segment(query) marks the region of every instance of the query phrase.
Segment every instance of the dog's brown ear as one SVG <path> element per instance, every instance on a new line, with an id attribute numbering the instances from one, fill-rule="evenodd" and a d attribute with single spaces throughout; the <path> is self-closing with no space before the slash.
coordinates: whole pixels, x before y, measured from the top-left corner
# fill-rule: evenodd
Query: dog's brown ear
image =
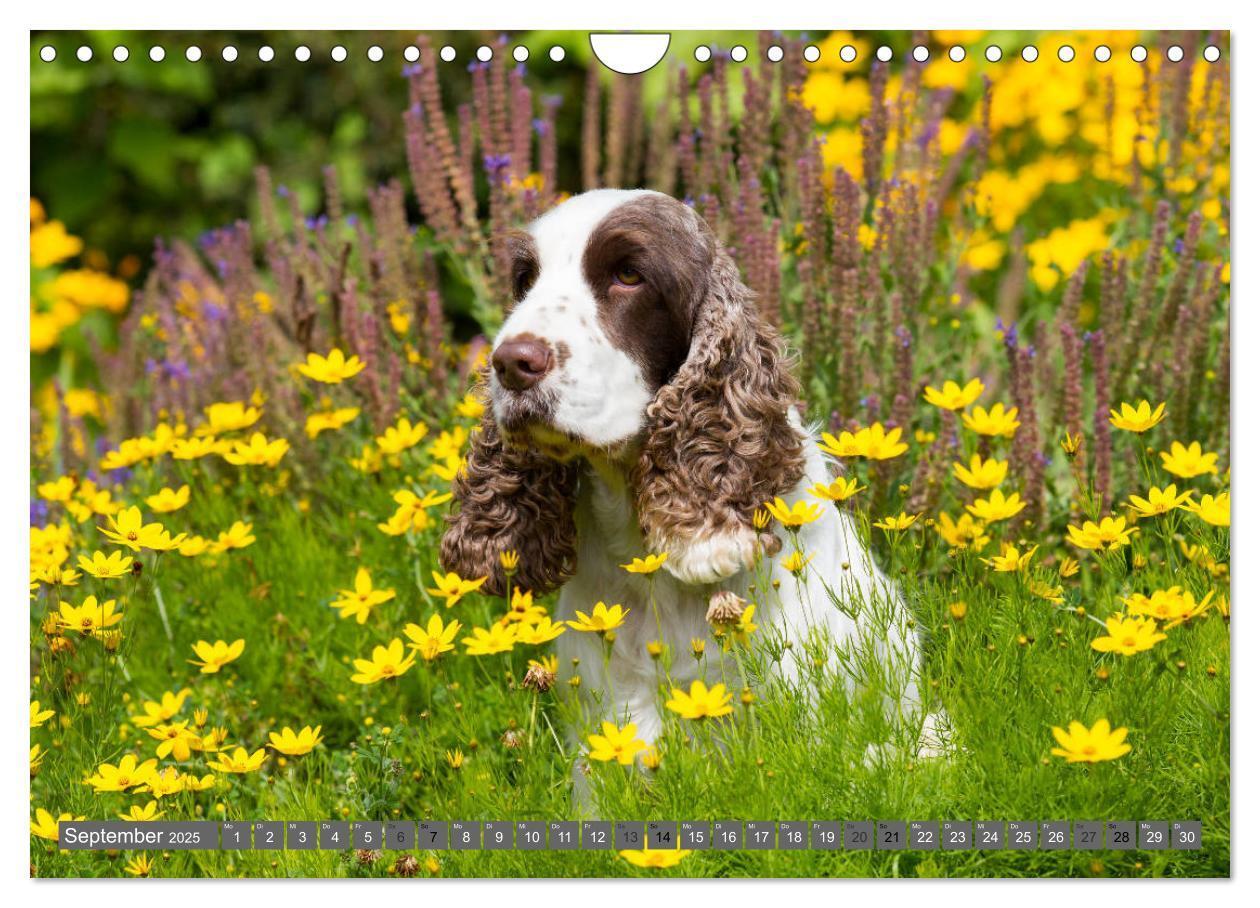
<path id="1" fill-rule="evenodd" d="M 664 566 L 685 583 L 710 583 L 752 566 L 759 544 L 774 550 L 778 542 L 771 536 L 761 539 L 751 520 L 756 509 L 795 484 L 804 471 L 803 436 L 789 421 L 789 411 L 800 393 L 781 340 L 760 316 L 730 257 L 716 245 L 704 297 L 696 310 L 689 356 L 671 382 L 662 387 L 647 410 L 648 430 L 633 476 L 640 521 L 650 550 L 670 555 Z"/>
<path id="2" fill-rule="evenodd" d="M 489 577 L 483 589 L 494 595 L 506 594 L 506 577 L 499 555 L 510 550 L 519 553 L 519 564 L 513 576 L 513 585 L 540 595 L 555 589 L 574 574 L 576 561 L 576 536 L 573 513 L 577 476 L 576 465 L 563 464 L 533 452 L 505 445 L 488 408 L 478 430 L 474 431 L 465 467 L 454 481 L 453 492 L 460 509 L 447 517 L 448 527 L 441 541 L 440 560 L 443 568 L 469 579 Z"/>

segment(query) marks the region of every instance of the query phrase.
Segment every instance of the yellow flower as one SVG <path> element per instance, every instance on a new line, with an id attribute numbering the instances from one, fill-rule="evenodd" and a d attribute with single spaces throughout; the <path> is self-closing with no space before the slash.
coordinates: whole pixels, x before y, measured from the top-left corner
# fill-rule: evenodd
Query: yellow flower
<path id="1" fill-rule="evenodd" d="M 59 624 L 64 629 L 78 631 L 83 634 L 96 634 L 122 621 L 122 614 L 115 611 L 116 600 L 109 600 L 99 605 L 95 596 L 87 596 L 82 605 L 77 607 L 63 601 L 59 605 Z"/>
<path id="2" fill-rule="evenodd" d="M 62 221 L 53 220 L 35 227 L 29 234 L 31 263 L 35 268 L 46 268 L 78 255 L 84 246 L 82 240 L 68 233 Z"/>
<path id="3" fill-rule="evenodd" d="M 40 701 L 36 700 L 30 702 L 30 728 L 35 728 L 41 726 L 50 718 L 56 714 L 54 710 L 45 710 L 41 709 Z"/>
<path id="4" fill-rule="evenodd" d="M 865 486 L 859 487 L 856 478 L 846 479 L 842 477 L 838 477 L 829 484 L 815 484 L 809 489 L 809 493 L 817 498 L 837 502 L 842 502 L 865 490 Z"/>
<path id="5" fill-rule="evenodd" d="M 259 770 L 267 757 L 265 748 L 259 748 L 251 754 L 246 748 L 237 746 L 230 755 L 226 751 L 217 755 L 216 759 L 207 763 L 207 767 L 218 772 L 233 774 L 243 774 Z"/>
<path id="6" fill-rule="evenodd" d="M 649 554 L 644 558 L 633 557 L 631 563 L 620 565 L 623 569 L 632 574 L 651 574 L 658 570 L 667 560 L 667 554 Z"/>
<path id="7" fill-rule="evenodd" d="M 465 647 L 466 655 L 491 655 L 511 651 L 517 642 L 517 629 L 515 625 L 506 625 L 499 623 L 494 623 L 488 630 L 480 627 L 472 627 L 471 632 L 472 636 L 466 637 L 461 640 Z"/>
<path id="8" fill-rule="evenodd" d="M 145 727 L 168 721 L 180 711 L 187 698 L 192 692 L 188 689 L 183 689 L 177 693 L 168 691 L 164 693 L 160 701 L 145 701 L 143 705 L 144 715 L 131 715 L 131 720 L 136 726 Z"/>
<path id="9" fill-rule="evenodd" d="M 321 730 L 322 726 L 317 725 L 313 728 L 305 725 L 300 732 L 295 733 L 292 728 L 285 726 L 280 733 L 273 732 L 269 734 L 270 746 L 275 750 L 287 756 L 301 756 L 309 753 L 322 742 Z"/>
<path id="10" fill-rule="evenodd" d="M 838 457 L 862 456 L 869 459 L 880 460 L 895 458 L 908 450 L 908 444 L 900 441 L 902 430 L 898 426 L 887 432 L 880 422 L 853 433 L 843 430 L 838 438 L 828 433 L 823 433 L 819 446 L 825 453 Z"/>
<path id="11" fill-rule="evenodd" d="M 1068 458 L 1074 458 L 1080 450 L 1083 443 L 1083 436 L 1079 433 L 1074 436 L 1065 431 L 1063 438 L 1059 442 L 1060 446 Z"/>
<path id="12" fill-rule="evenodd" d="M 1051 749 L 1052 754 L 1066 759 L 1068 763 L 1086 762 L 1094 763 L 1116 759 L 1128 753 L 1132 749 L 1125 741 L 1128 728 L 1120 727 L 1113 731 L 1107 719 L 1102 718 L 1088 729 L 1078 721 L 1070 722 L 1067 731 L 1059 727 L 1052 727 L 1052 734 L 1060 746 Z"/>
<path id="13" fill-rule="evenodd" d="M 1060 586 L 1053 586 L 1041 580 L 1032 579 L 1027 582 L 1027 588 L 1033 595 L 1055 604 L 1060 604 L 1064 603 L 1063 588 Z"/>
<path id="14" fill-rule="evenodd" d="M 364 685 L 398 677 L 406 673 L 415 663 L 415 653 L 404 656 L 404 647 L 401 639 L 395 638 L 386 646 L 377 645 L 373 650 L 371 659 L 354 659 L 355 671 L 350 680 Z"/>
<path id="15" fill-rule="evenodd" d="M 142 822 L 153 821 L 164 815 L 164 811 L 159 810 L 157 801 L 153 800 L 143 807 L 138 805 L 134 805 L 125 813 L 116 814 L 121 820 L 134 822 Z"/>
<path id="16" fill-rule="evenodd" d="M 666 707 L 684 718 L 691 719 L 716 718 L 732 713 L 734 708 L 731 704 L 732 694 L 727 691 L 724 684 L 719 683 L 709 688 L 699 679 L 692 681 L 690 692 L 686 693 L 676 687 L 671 690 L 671 698 L 666 703 Z"/>
<path id="17" fill-rule="evenodd" d="M 546 610 L 540 605 L 535 603 L 531 592 L 522 590 L 518 587 L 513 587 L 509 610 L 500 620 L 505 623 L 510 622 L 534 623 L 546 616 Z"/>
<path id="18" fill-rule="evenodd" d="M 179 553 L 185 557 L 196 557 L 208 551 L 211 544 L 209 540 L 195 534 L 182 542 L 178 548 Z"/>
<path id="19" fill-rule="evenodd" d="M 951 617 L 957 621 L 962 621 L 965 617 L 968 610 L 968 606 L 966 602 L 961 600 L 950 603 L 948 607 Z"/>
<path id="20" fill-rule="evenodd" d="M 110 528 L 98 527 L 101 532 L 112 541 L 136 551 L 147 548 L 156 551 L 166 551 L 176 547 L 184 541 L 186 534 L 182 533 L 172 538 L 160 523 L 144 524 L 139 508 L 133 506 L 123 510 L 118 514 L 107 519 Z"/>
<path id="21" fill-rule="evenodd" d="M 618 603 L 610 607 L 601 601 L 596 604 L 589 616 L 581 611 L 575 611 L 576 619 L 565 622 L 568 626 L 577 631 L 602 633 L 617 628 L 623 623 L 628 612 Z"/>
<path id="22" fill-rule="evenodd" d="M 430 489 L 422 499 L 412 491 L 405 489 L 395 492 L 392 498 L 399 507 L 386 523 L 378 524 L 378 529 L 387 534 L 397 536 L 412 530 L 422 531 L 430 526 L 431 522 L 426 509 L 448 502 L 453 497 L 451 493 L 436 493 Z"/>
<path id="23" fill-rule="evenodd" d="M 1146 500 L 1135 494 L 1130 496 L 1130 509 L 1134 511 L 1136 517 L 1140 519 L 1164 514 L 1182 506 L 1191 495 L 1191 491 L 1178 492 L 1175 484 L 1170 484 L 1162 490 L 1156 486 L 1151 486 Z"/>
<path id="24" fill-rule="evenodd" d="M 896 515 L 888 516 L 872 524 L 873 527 L 885 530 L 891 532 L 898 532 L 906 530 L 917 520 L 919 515 L 908 515 L 904 511 Z"/>
<path id="25" fill-rule="evenodd" d="M 200 640 L 193 644 L 193 649 L 200 661 L 194 660 L 187 660 L 192 664 L 200 666 L 202 673 L 217 673 L 225 665 L 237 659 L 242 654 L 245 647 L 245 639 L 236 639 L 231 645 L 222 640 L 217 640 L 212 644 L 204 640 Z"/>
<path id="26" fill-rule="evenodd" d="M 786 570 L 794 574 L 799 574 L 813 560 L 814 556 L 803 557 L 801 552 L 795 550 L 791 555 L 781 561 L 781 566 Z"/>
<path id="27" fill-rule="evenodd" d="M 387 455 L 397 455 L 419 443 L 428 432 L 428 427 L 423 423 L 417 423 L 414 427 L 406 417 L 400 419 L 396 425 L 388 427 L 383 434 L 375 439 L 377 446 L 381 452 Z"/>
<path id="28" fill-rule="evenodd" d="M 668 849 L 651 849 L 646 848 L 637 850 L 621 850 L 617 853 L 623 859 L 634 866 L 647 869 L 662 869 L 674 867 L 691 854 L 691 850 L 676 848 L 672 850 Z"/>
<path id="29" fill-rule="evenodd" d="M 190 498 L 190 488 L 186 483 L 177 490 L 166 487 L 162 488 L 157 494 L 149 496 L 145 499 L 146 504 L 156 513 L 169 513 L 178 510 L 187 505 Z"/>
<path id="30" fill-rule="evenodd" d="M 1110 422 L 1114 426 L 1125 431 L 1141 434 L 1151 429 L 1165 418 L 1165 403 L 1160 403 L 1153 411 L 1148 400 L 1141 400 L 1136 409 L 1128 403 L 1121 403 L 1120 413 L 1114 409 L 1110 411 Z"/>
<path id="31" fill-rule="evenodd" d="M 360 409 L 355 407 L 333 409 L 311 413 L 305 421 L 305 431 L 308 437 L 313 439 L 325 431 L 339 429 L 358 417 Z"/>
<path id="32" fill-rule="evenodd" d="M 962 419 L 965 427 L 981 435 L 994 437 L 999 436 L 1010 438 L 1021 424 L 1017 417 L 1019 412 L 1017 406 L 1007 410 L 1002 402 L 997 402 L 987 411 L 981 406 L 974 407 L 969 413 L 964 413 Z"/>
<path id="33" fill-rule="evenodd" d="M 975 517 L 989 523 L 995 522 L 1010 518 L 1024 509 L 1027 505 L 1019 496 L 1018 491 L 1006 497 L 1000 489 L 994 488 L 988 499 L 981 498 L 966 506 L 967 510 Z"/>
<path id="34" fill-rule="evenodd" d="M 54 818 L 48 811 L 42 808 L 37 808 L 35 819 L 30 822 L 30 828 L 31 834 L 54 842 L 58 842 L 59 832 L 59 823 L 65 821 L 83 821 L 85 816 L 75 816 L 67 812 L 63 812 Z"/>
<path id="35" fill-rule="evenodd" d="M 196 429 L 196 434 L 200 436 L 212 436 L 248 428 L 256 423 L 261 415 L 261 410 L 240 401 L 214 403 L 205 408 L 206 421 Z"/>
<path id="36" fill-rule="evenodd" d="M 247 443 L 239 441 L 234 442 L 232 449 L 222 455 L 226 461 L 236 466 L 261 465 L 275 467 L 288 451 L 290 446 L 288 441 L 282 438 L 270 441 L 261 433 L 255 432 Z"/>
<path id="37" fill-rule="evenodd" d="M 500 564 L 504 571 L 515 571 L 519 565 L 519 553 L 515 550 L 505 550 L 499 553 Z"/>
<path id="38" fill-rule="evenodd" d="M 1199 442 L 1192 442 L 1188 447 L 1179 442 L 1174 441 L 1169 452 L 1159 452 L 1163 468 L 1168 472 L 1182 478 L 1189 479 L 1205 474 L 1217 475 L 1218 471 L 1216 464 L 1219 455 L 1213 452 L 1204 453 Z"/>
<path id="39" fill-rule="evenodd" d="M 1230 492 L 1226 491 L 1218 495 L 1204 494 L 1197 502 L 1191 501 L 1185 505 L 1185 509 L 1195 514 L 1209 524 L 1220 527 L 1230 527 L 1231 499 Z"/>
<path id="40" fill-rule="evenodd" d="M 823 514 L 821 506 L 803 501 L 797 501 L 790 508 L 783 499 L 776 497 L 773 502 L 767 502 L 764 507 L 787 528 L 796 528 L 815 521 Z"/>
<path id="41" fill-rule="evenodd" d="M 411 641 L 408 645 L 426 662 L 434 661 L 444 653 L 454 650 L 454 639 L 463 625 L 455 619 L 445 625 L 438 614 L 432 614 L 425 627 L 412 623 L 407 624 L 403 630 L 404 635 Z"/>
<path id="42" fill-rule="evenodd" d="M 153 860 L 147 855 L 137 855 L 128 861 L 124 866 L 124 870 L 130 875 L 137 877 L 149 877 L 152 872 L 154 864 Z"/>
<path id="43" fill-rule="evenodd" d="M 295 366 L 298 372 L 310 379 L 327 384 L 337 384 L 356 375 L 364 369 L 366 364 L 355 354 L 347 358 L 339 348 L 333 348 L 326 357 L 312 352 L 308 354 L 306 362 Z"/>
<path id="44" fill-rule="evenodd" d="M 172 442 L 171 449 L 171 456 L 178 460 L 192 460 L 218 453 L 220 449 L 220 443 L 213 437 L 207 436 L 198 438 L 178 439 Z"/>
<path id="45" fill-rule="evenodd" d="M 111 552 L 108 556 L 100 551 L 95 551 L 90 559 L 81 554 L 78 559 L 79 567 L 86 573 L 98 578 L 105 579 L 120 577 L 132 572 L 133 560 L 120 551 Z"/>
<path id="46" fill-rule="evenodd" d="M 479 398 L 475 392 L 470 392 L 462 398 L 455 408 L 457 414 L 462 417 L 470 419 L 479 419 L 485 412 L 486 408 L 484 402 Z"/>
<path id="47" fill-rule="evenodd" d="M 364 624 L 374 607 L 395 598 L 395 591 L 391 589 L 373 589 L 370 572 L 361 566 L 357 571 L 353 590 L 339 590 L 340 598 L 330 603 L 330 607 L 340 609 L 339 615 L 343 618 L 354 617 L 359 624 Z"/>
<path id="48" fill-rule="evenodd" d="M 961 387 L 957 382 L 950 380 L 944 383 L 943 388 L 939 390 L 930 386 L 925 388 L 924 398 L 929 404 L 946 410 L 955 411 L 971 405 L 983 393 L 984 387 L 979 378 L 973 378 L 966 385 Z"/>
<path id="49" fill-rule="evenodd" d="M 429 446 L 428 451 L 435 460 L 443 460 L 451 458 L 458 459 L 461 455 L 462 447 L 469 437 L 468 431 L 462 426 L 457 426 L 452 429 L 442 431 L 439 435 Z"/>
<path id="50" fill-rule="evenodd" d="M 1188 590 L 1183 590 L 1178 584 L 1166 589 L 1156 590 L 1148 596 L 1136 593 L 1123 600 L 1130 614 L 1151 617 L 1165 622 L 1163 629 L 1167 630 L 1180 625 L 1206 611 L 1210 605 L 1215 591 L 1209 591 L 1202 601 L 1197 601 Z"/>
<path id="51" fill-rule="evenodd" d="M 516 633 L 518 642 L 528 645 L 542 645 L 556 638 L 566 632 L 566 628 L 563 623 L 555 622 L 549 617 L 544 617 L 534 622 L 518 624 Z"/>
<path id="52" fill-rule="evenodd" d="M 602 734 L 594 734 L 587 736 L 590 747 L 588 755 L 590 759 L 602 762 L 616 761 L 622 765 L 631 765 L 638 753 L 647 749 L 647 743 L 636 737 L 637 727 L 633 722 L 619 729 L 615 724 L 606 721 L 602 723 Z"/>
<path id="53" fill-rule="evenodd" d="M 156 771 L 157 759 L 152 759 L 139 763 L 133 754 L 125 754 L 117 765 L 104 763 L 98 767 L 96 774 L 85 779 L 85 783 L 93 787 L 96 792 L 123 791 L 133 787 L 145 784 L 152 778 Z"/>
<path id="54" fill-rule="evenodd" d="M 972 455 L 969 468 L 958 462 L 953 463 L 953 473 L 955 477 L 969 487 L 978 490 L 986 490 L 995 488 L 1003 482 L 1007 476 L 1009 465 L 1008 461 L 1004 460 L 999 461 L 993 458 L 982 459 L 979 455 Z"/>
<path id="55" fill-rule="evenodd" d="M 751 603 L 743 610 L 738 621 L 730 627 L 730 639 L 743 645 L 748 646 L 750 635 L 758 629 L 758 625 L 753 621 L 756 608 L 756 603 Z"/>
<path id="56" fill-rule="evenodd" d="M 1068 578 L 1074 576 L 1079 572 L 1079 561 L 1069 556 L 1065 556 L 1058 567 L 1058 573 L 1061 578 Z"/>
<path id="57" fill-rule="evenodd" d="M 244 548 L 254 543 L 256 539 L 252 533 L 252 524 L 236 520 L 228 530 L 220 533 L 215 541 L 207 545 L 208 550 L 214 554 L 220 554 L 230 550 Z"/>
<path id="58" fill-rule="evenodd" d="M 76 486 L 76 481 L 74 477 L 66 476 L 53 481 L 43 483 L 37 486 L 36 491 L 40 497 L 51 502 L 65 503 L 70 501 Z"/>
<path id="59" fill-rule="evenodd" d="M 940 512 L 938 516 L 936 527 L 938 532 L 951 548 L 965 548 L 969 546 L 976 551 L 980 551 L 987 545 L 991 537 L 986 536 L 984 522 L 978 521 L 969 514 L 963 513 L 956 523 L 947 512 Z"/>
<path id="60" fill-rule="evenodd" d="M 47 754 L 40 744 L 35 744 L 30 748 L 29 755 L 29 771 L 32 778 L 39 772 L 42 765 L 43 760 Z"/>
<path id="61" fill-rule="evenodd" d="M 1138 532 L 1137 526 L 1126 529 L 1126 519 L 1122 517 L 1104 517 L 1097 523 L 1087 520 L 1081 528 L 1069 525 L 1067 529 L 1069 541 L 1079 548 L 1090 550 L 1098 550 L 1102 549 L 1113 550 L 1128 544 L 1132 535 Z"/>
<path id="62" fill-rule="evenodd" d="M 1021 554 L 1015 546 L 1007 544 L 1002 555 L 981 560 L 995 571 L 1000 572 L 1013 572 L 1025 570 L 1039 546 L 1035 546 L 1026 553 Z"/>
<path id="63" fill-rule="evenodd" d="M 436 571 L 431 571 L 435 586 L 426 590 L 432 595 L 439 597 L 445 597 L 445 606 L 449 608 L 455 605 L 466 594 L 478 590 L 489 578 L 484 576 L 475 580 L 466 580 L 462 578 L 455 572 L 450 572 L 444 575 Z"/>
<path id="64" fill-rule="evenodd" d="M 1113 652 L 1128 656 L 1151 649 L 1168 635 L 1159 632 L 1155 621 L 1149 618 L 1140 617 L 1134 618 L 1125 617 L 1121 612 L 1106 619 L 1107 636 L 1096 638 L 1091 641 L 1091 647 L 1098 652 Z"/>
<path id="65" fill-rule="evenodd" d="M 182 762 L 190 759 L 193 750 L 200 749 L 201 737 L 196 731 L 188 728 L 188 721 L 157 725 L 148 729 L 148 734 L 159 742 L 156 751 L 158 758 L 164 758 L 171 754 L 176 761 Z"/>
<path id="66" fill-rule="evenodd" d="M 446 761 L 451 768 L 456 770 L 460 769 L 463 765 L 465 757 L 461 750 L 446 750 L 445 755 Z"/>

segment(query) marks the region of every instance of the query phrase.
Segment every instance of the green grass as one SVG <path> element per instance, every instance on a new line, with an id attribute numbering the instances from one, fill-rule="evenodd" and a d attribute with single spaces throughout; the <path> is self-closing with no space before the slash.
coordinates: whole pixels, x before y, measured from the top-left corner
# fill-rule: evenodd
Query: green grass
<path id="1" fill-rule="evenodd" d="M 912 736 L 893 730 L 870 694 L 854 694 L 836 664 L 867 680 L 880 669 L 860 646 L 806 674 L 810 697 L 766 679 L 772 659 L 817 656 L 783 651 L 763 627 L 740 657 L 758 699 L 729 719 L 700 725 L 670 716 L 655 773 L 598 763 L 590 774 L 594 814 L 608 819 L 970 819 L 1201 819 L 1205 846 L 1199 852 L 695 852 L 671 870 L 638 870 L 611 852 L 437 853 L 441 876 L 1188 876 L 1229 875 L 1229 624 L 1216 608 L 1174 630 L 1151 651 L 1128 657 L 1097 654 L 1089 646 L 1121 594 L 1178 585 L 1228 598 L 1228 583 L 1182 558 L 1173 535 L 1227 557 L 1229 536 L 1182 512 L 1150 522 L 1128 549 L 1092 558 L 1046 533 L 1039 553 L 1081 555 L 1082 573 L 1060 582 L 1049 559 L 1035 559 L 1029 576 L 993 573 L 972 552 L 954 556 L 924 519 L 890 547 L 875 539 L 882 558 L 901 585 L 924 638 L 924 696 L 950 716 L 955 746 L 945 758 L 915 759 Z M 373 478 L 345 464 L 359 448 L 348 429 L 291 452 L 279 469 L 238 470 L 215 457 L 187 464 L 169 460 L 137 468 L 127 501 L 188 480 L 194 489 L 190 506 L 163 519 L 167 527 L 213 536 L 239 518 L 252 523 L 257 542 L 242 550 L 198 559 L 143 553 L 144 575 L 105 582 L 87 576 L 72 590 L 42 586 L 31 604 L 33 697 L 58 715 L 30 736 L 49 751 L 32 783 L 32 806 L 103 819 L 149 799 L 143 794 L 94 793 L 82 776 L 128 752 L 150 758 L 157 742 L 127 723 L 143 701 L 186 686 L 193 691 L 179 717 L 208 709 L 208 727 L 226 727 L 231 745 L 261 748 L 271 729 L 321 724 L 326 741 L 311 754 L 221 779 L 213 790 L 162 799 L 165 819 L 302 820 L 350 819 L 547 820 L 574 816 L 570 769 L 576 756 L 563 729 L 575 716 L 560 687 L 541 696 L 519 685 L 532 650 L 482 658 L 451 652 L 435 665 L 419 663 L 399 680 L 370 686 L 353 684 L 350 662 L 435 611 L 484 627 L 504 610 L 502 601 L 472 594 L 447 612 L 425 592 L 441 523 L 412 538 L 386 537 L 375 526 L 392 512 L 391 492 L 426 470 L 421 447 Z M 362 867 L 350 852 L 173 852 L 157 858 L 157 876 L 383 876 L 395 855 Z M 74 637 L 74 654 L 53 655 L 38 623 L 60 598 L 77 603 L 89 593 L 120 600 L 125 638 L 116 657 L 94 640 Z M 1113 762 L 1075 766 L 1051 755 L 1051 727 L 1103 717 L 1128 728 L 1132 752 Z M 31 861 L 38 876 L 117 876 L 130 855 L 63 853 L 32 836 Z M 360 626 L 327 606 L 361 564 L 397 595 Z M 207 676 L 188 663 L 194 640 L 247 640 L 242 658 Z M 106 547 L 93 521 L 76 526 L 73 553 Z M 1030 576 L 1065 586 L 1060 608 L 1028 592 Z M 208 755 L 196 753 L 181 769 L 203 775 Z M 445 754 L 458 748 L 467 756 L 461 769 L 449 767 Z M 952 618 L 949 605 L 967 602 L 964 619 Z M 171 637 L 156 605 L 159 588 Z M 429 476 L 417 488 L 443 485 Z"/>

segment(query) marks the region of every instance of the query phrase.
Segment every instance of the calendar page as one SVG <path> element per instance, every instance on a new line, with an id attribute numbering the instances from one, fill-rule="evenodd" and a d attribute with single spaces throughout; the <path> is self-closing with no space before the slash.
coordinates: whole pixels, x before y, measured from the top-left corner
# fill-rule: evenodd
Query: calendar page
<path id="1" fill-rule="evenodd" d="M 29 36 L 29 873 L 42 878 L 322 878 L 429 881 L 449 878 L 1230 877 L 1231 56 L 1229 31 L 412 31 L 32 31 Z"/>

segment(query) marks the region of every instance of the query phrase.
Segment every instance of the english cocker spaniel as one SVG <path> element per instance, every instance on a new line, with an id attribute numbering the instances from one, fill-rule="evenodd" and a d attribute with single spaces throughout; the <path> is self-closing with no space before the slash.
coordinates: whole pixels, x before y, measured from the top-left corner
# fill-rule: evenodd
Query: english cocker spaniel
<path id="1" fill-rule="evenodd" d="M 629 609 L 604 668 L 600 635 L 568 632 L 556 640 L 561 672 L 581 672 L 583 689 L 606 688 L 597 701 L 605 719 L 633 723 L 649 744 L 661 731 L 658 670 L 647 644 L 657 641 L 673 649 L 672 682 L 683 689 L 706 672 L 717 675 L 718 659 L 690 659 L 691 640 L 710 636 L 706 617 L 731 618 L 743 605 L 727 593 L 756 602 L 755 622 L 790 645 L 772 669 L 791 683 L 799 676 L 808 638 L 823 630 L 832 642 L 860 641 L 894 662 L 915 663 L 917 642 L 896 595 L 861 543 L 848 516 L 828 503 L 820 519 L 800 527 L 796 545 L 811 562 L 797 575 L 782 566 L 793 540 L 777 522 L 759 526 L 753 514 L 773 499 L 806 500 L 810 485 L 832 481 L 824 457 L 794 408 L 799 392 L 784 345 L 759 313 L 732 260 L 703 219 L 689 206 L 655 191 L 596 190 L 572 197 L 508 239 L 514 304 L 494 342 L 488 379 L 490 404 L 454 489 L 458 505 L 440 546 L 443 566 L 467 577 L 489 576 L 485 589 L 501 595 L 506 581 L 499 553 L 515 549 L 521 557 L 512 584 L 540 595 L 561 586 L 557 617 L 569 618 L 601 601 Z M 662 569 L 650 577 L 621 567 L 648 552 L 667 556 Z M 901 716 L 913 714 L 917 698 L 912 671 L 892 700 Z"/>

